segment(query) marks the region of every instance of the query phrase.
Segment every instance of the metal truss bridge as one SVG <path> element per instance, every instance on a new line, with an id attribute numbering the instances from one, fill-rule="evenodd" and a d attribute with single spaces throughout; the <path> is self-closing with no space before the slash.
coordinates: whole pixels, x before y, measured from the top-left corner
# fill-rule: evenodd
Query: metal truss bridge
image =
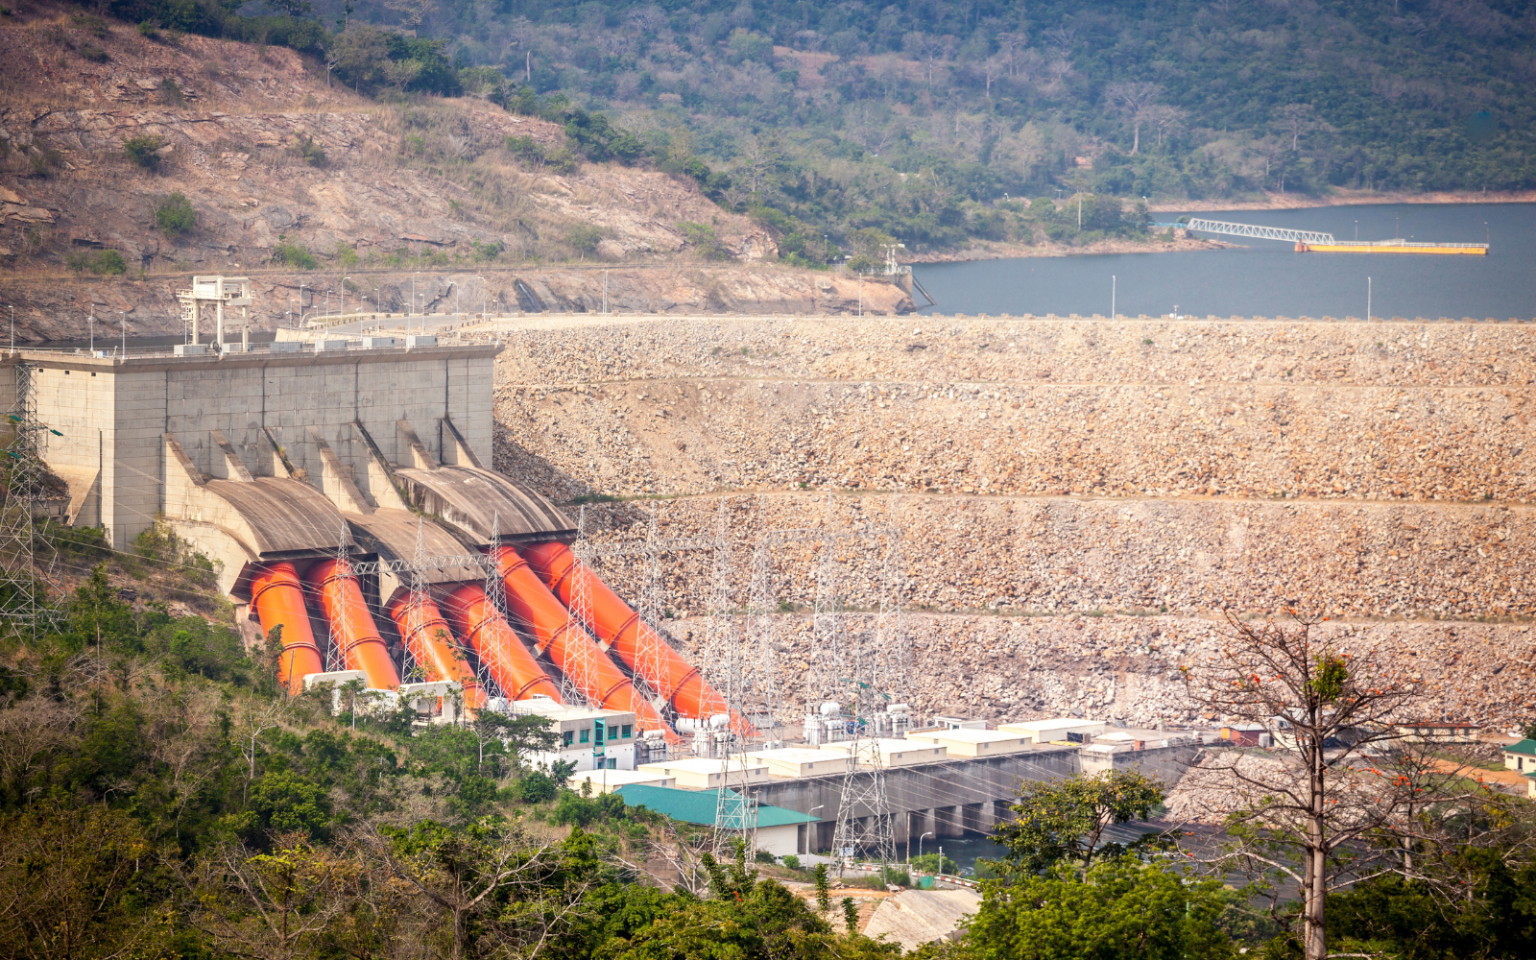
<path id="1" fill-rule="evenodd" d="M 1175 223 L 1158 223 L 1153 226 L 1182 229 L 1190 231 L 1313 244 L 1332 244 L 1336 242 L 1333 235 L 1325 232 L 1302 230 L 1192 218 Z"/>

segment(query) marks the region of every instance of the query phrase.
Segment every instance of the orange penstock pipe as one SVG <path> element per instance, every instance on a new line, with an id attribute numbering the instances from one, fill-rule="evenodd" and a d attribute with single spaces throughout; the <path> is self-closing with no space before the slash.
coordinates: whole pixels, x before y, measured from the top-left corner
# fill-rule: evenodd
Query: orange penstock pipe
<path id="1" fill-rule="evenodd" d="M 472 709 L 484 707 L 485 693 L 469 664 L 455 646 L 452 634 L 438 607 L 429 597 L 404 592 L 390 606 L 389 611 L 407 649 L 432 681 L 456 681 L 462 686 L 465 706 Z"/>
<path id="2" fill-rule="evenodd" d="M 483 587 L 477 584 L 465 584 L 451 592 L 440 607 L 456 633 L 472 647 L 507 697 L 513 700 L 523 700 L 536 695 L 547 696 L 558 703 L 563 701 L 555 685 L 487 597 Z"/>
<path id="3" fill-rule="evenodd" d="M 590 602 L 590 625 L 632 672 L 637 673 L 682 716 L 701 719 L 720 714 L 729 714 L 736 729 L 752 734 L 750 725 L 729 708 L 725 701 L 684 658 L 642 621 L 638 614 L 584 565 L 578 565 L 568 547 L 558 542 L 547 542 L 525 548 L 520 552 L 561 601 L 570 606 L 574 577 L 583 577 Z M 657 655 L 642 663 L 641 650 L 651 644 Z"/>
<path id="4" fill-rule="evenodd" d="M 396 690 L 400 682 L 396 668 L 363 596 L 360 584 L 349 563 L 343 559 L 330 559 L 315 564 L 306 572 L 305 579 L 318 594 L 322 609 L 330 625 L 333 637 L 340 646 L 347 669 L 362 671 L 369 688 Z"/>
<path id="5" fill-rule="evenodd" d="M 322 659 L 311 629 L 303 597 L 303 589 L 296 570 L 291 562 L 279 562 L 261 567 L 251 583 L 252 605 L 256 611 L 264 634 L 268 635 L 280 625 L 283 648 L 278 665 L 278 679 L 293 695 L 303 691 L 303 678 L 310 674 L 323 672 Z"/>
<path id="6" fill-rule="evenodd" d="M 509 613 L 528 628 L 535 638 L 537 650 L 549 658 L 590 702 L 604 709 L 625 710 L 635 713 L 637 726 L 642 730 L 662 730 L 671 742 L 681 742 L 648 701 L 638 695 L 631 682 L 597 645 L 583 627 L 572 620 L 567 610 L 512 547 L 503 545 L 494 549 L 498 570 L 504 582 Z"/>

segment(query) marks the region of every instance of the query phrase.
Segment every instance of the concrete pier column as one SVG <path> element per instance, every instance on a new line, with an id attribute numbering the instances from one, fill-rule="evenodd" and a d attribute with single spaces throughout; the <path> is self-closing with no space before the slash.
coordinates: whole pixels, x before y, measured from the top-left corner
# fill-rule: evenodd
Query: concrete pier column
<path id="1" fill-rule="evenodd" d="M 982 811 L 983 803 L 966 804 L 962 806 L 962 817 L 960 825 L 963 833 L 983 833 L 987 830 L 982 821 Z"/>
<path id="2" fill-rule="evenodd" d="M 936 831 L 937 836 L 941 838 L 959 838 L 964 836 L 964 806 L 956 806 L 938 808 L 938 825 Z"/>

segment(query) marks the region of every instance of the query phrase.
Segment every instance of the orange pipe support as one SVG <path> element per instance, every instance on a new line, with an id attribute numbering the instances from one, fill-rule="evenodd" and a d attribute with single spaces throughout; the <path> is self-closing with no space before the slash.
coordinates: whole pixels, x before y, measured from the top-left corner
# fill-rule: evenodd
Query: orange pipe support
<path id="1" fill-rule="evenodd" d="M 748 736 L 755 733 L 751 726 L 726 704 L 724 700 L 684 658 L 642 621 L 638 614 L 583 564 L 578 566 L 570 549 L 560 542 L 547 542 L 525 548 L 520 552 L 560 600 L 570 606 L 574 576 L 583 577 L 590 601 L 590 626 L 610 647 L 633 673 L 638 674 L 683 717 L 705 719 L 718 714 L 729 714 L 733 728 Z M 641 663 L 641 650 L 654 643 L 655 663 Z"/>
<path id="2" fill-rule="evenodd" d="M 506 588 L 506 600 L 509 612 L 533 633 L 536 651 L 549 658 L 593 704 L 605 709 L 633 711 L 640 730 L 661 730 L 670 742 L 680 744 L 681 740 L 643 697 L 639 696 L 632 683 L 597 645 L 585 629 L 571 619 L 567 610 L 513 547 L 503 545 L 493 549 L 498 570 Z"/>
<path id="3" fill-rule="evenodd" d="M 462 686 L 465 708 L 472 710 L 483 708 L 486 698 L 485 692 L 467 661 L 455 647 L 453 636 L 437 605 L 428 597 L 404 592 L 390 605 L 389 612 L 407 649 L 432 681 L 456 681 Z"/>
<path id="4" fill-rule="evenodd" d="M 477 584 L 466 584 L 454 590 L 443 600 L 442 609 L 455 632 L 474 649 L 503 692 L 512 700 L 524 700 L 536 695 L 546 696 L 558 703 L 563 703 L 558 689 L 487 597 L 483 587 Z"/>
<path id="5" fill-rule="evenodd" d="M 256 611 L 264 634 L 269 635 L 274 629 L 281 627 L 280 638 L 284 648 L 278 663 L 278 679 L 292 694 L 303 693 L 303 678 L 310 674 L 323 672 L 322 658 L 311 629 L 303 597 L 303 589 L 295 567 L 290 562 L 279 562 L 260 567 L 251 584 L 252 604 Z"/>
<path id="6" fill-rule="evenodd" d="M 349 563 L 343 559 L 330 559 L 315 564 L 305 573 L 305 580 L 318 594 L 322 609 L 330 625 L 333 638 L 340 647 L 346 669 L 361 671 L 369 688 L 390 690 L 398 689 L 400 682 L 397 670 L 363 596 L 361 586 Z"/>

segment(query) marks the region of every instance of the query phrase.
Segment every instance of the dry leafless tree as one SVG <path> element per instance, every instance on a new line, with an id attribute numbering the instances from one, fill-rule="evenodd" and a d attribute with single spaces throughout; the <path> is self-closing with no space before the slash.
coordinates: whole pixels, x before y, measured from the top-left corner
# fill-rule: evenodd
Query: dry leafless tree
<path id="1" fill-rule="evenodd" d="M 1224 818 L 1234 842 L 1218 860 L 1263 869 L 1294 882 L 1301 895 L 1301 943 L 1307 960 L 1327 958 L 1326 896 L 1331 891 L 1385 872 L 1413 872 L 1412 850 L 1431 840 L 1433 812 L 1467 811 L 1468 805 L 1489 802 L 1486 789 L 1468 787 L 1460 769 L 1436 766 L 1423 745 L 1406 742 L 1401 724 L 1421 718 L 1422 700 L 1399 669 L 1379 651 L 1353 638 L 1348 648 L 1319 628 L 1324 618 L 1297 617 L 1288 622 L 1240 620 L 1228 614 L 1231 639 L 1209 662 L 1182 668 L 1189 698 L 1226 722 L 1261 725 L 1280 749 L 1265 753 L 1236 750 L 1207 751 L 1184 785 L 1206 798 L 1208 820 Z"/>

